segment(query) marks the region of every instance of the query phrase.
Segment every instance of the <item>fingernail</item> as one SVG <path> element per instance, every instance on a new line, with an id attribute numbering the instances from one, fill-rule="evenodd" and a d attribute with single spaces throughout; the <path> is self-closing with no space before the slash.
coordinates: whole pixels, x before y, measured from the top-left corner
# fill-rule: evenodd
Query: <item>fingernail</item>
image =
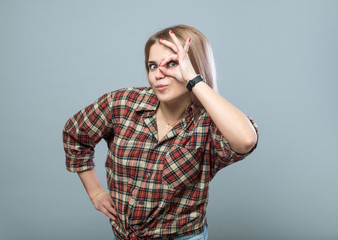
<path id="1" fill-rule="evenodd" d="M 161 38 L 159 38 L 159 41 L 163 41 L 163 39 Z"/>
<path id="2" fill-rule="evenodd" d="M 170 28 L 169 32 L 172 34 L 173 34 L 173 32 Z"/>
<path id="3" fill-rule="evenodd" d="M 191 38 L 189 38 L 188 42 L 189 40 L 189 44 L 191 42 Z"/>

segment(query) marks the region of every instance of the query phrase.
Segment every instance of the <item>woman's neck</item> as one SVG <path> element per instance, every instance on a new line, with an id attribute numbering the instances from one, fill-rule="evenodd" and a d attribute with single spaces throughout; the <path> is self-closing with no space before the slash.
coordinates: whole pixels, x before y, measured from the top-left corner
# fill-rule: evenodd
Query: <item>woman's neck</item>
<path id="1" fill-rule="evenodd" d="M 184 101 L 177 101 L 174 103 L 168 103 L 160 102 L 159 107 L 159 111 L 160 109 L 161 113 L 167 122 L 172 123 L 176 122 L 180 120 L 184 114 L 188 106 L 192 103 L 191 99 L 188 99 Z"/>

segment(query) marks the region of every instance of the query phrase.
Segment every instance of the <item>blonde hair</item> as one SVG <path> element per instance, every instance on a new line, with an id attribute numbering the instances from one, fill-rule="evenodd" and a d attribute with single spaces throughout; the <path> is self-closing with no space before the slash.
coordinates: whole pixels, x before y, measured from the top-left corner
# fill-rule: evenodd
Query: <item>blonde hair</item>
<path id="1" fill-rule="evenodd" d="M 148 65 L 149 55 L 150 49 L 152 45 L 159 41 L 158 39 L 161 38 L 169 41 L 173 41 L 172 40 L 169 34 L 169 30 L 171 29 L 179 40 L 183 46 L 187 39 L 191 38 L 188 54 L 193 67 L 197 74 L 199 74 L 203 76 L 209 86 L 217 92 L 216 73 L 213 52 L 209 42 L 205 36 L 198 30 L 190 26 L 184 25 L 177 25 L 162 30 L 156 33 L 150 37 L 146 43 L 145 48 L 145 64 L 147 72 L 149 72 Z"/>

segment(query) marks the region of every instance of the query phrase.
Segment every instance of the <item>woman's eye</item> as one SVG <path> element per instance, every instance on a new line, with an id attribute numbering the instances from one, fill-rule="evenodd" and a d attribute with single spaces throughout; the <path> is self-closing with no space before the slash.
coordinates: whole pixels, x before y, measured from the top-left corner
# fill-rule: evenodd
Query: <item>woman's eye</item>
<path id="1" fill-rule="evenodd" d="M 155 64 L 149 64 L 148 68 L 149 66 L 149 70 L 153 70 L 157 68 L 157 65 Z"/>
<path id="2" fill-rule="evenodd" d="M 177 65 L 178 64 L 174 61 L 169 62 L 167 65 L 169 67 L 173 67 Z"/>

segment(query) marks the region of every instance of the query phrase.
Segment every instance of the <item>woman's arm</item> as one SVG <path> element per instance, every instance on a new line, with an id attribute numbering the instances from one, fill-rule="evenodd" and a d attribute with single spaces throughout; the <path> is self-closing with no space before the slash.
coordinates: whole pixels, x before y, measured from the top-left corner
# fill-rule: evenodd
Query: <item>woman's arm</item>
<path id="1" fill-rule="evenodd" d="M 112 205 L 113 201 L 109 194 L 102 186 L 100 182 L 94 169 L 83 171 L 78 173 L 79 176 L 87 192 L 87 193 L 95 208 L 103 213 L 108 217 L 111 219 L 114 219 L 113 215 L 117 216 L 116 215 L 116 212 Z"/>
<path id="2" fill-rule="evenodd" d="M 257 135 L 255 130 L 249 119 L 239 110 L 218 94 L 205 83 L 203 82 L 198 82 L 191 90 L 206 110 L 222 134 L 230 145 L 233 151 L 241 154 L 248 153 L 255 145 L 257 141 Z M 187 40 L 183 47 L 172 31 L 170 31 L 170 35 L 174 43 L 161 39 L 160 42 L 173 50 L 174 54 L 167 57 L 159 66 L 163 73 L 174 77 L 179 81 L 184 81 L 187 85 L 190 80 L 197 76 L 197 75 L 189 59 L 188 52 L 191 39 Z M 164 66 L 171 61 L 176 61 L 179 63 L 179 67 L 168 69 Z"/>
<path id="3" fill-rule="evenodd" d="M 206 110 L 222 134 L 226 139 L 229 143 L 232 149 L 236 152 L 242 154 L 249 152 L 255 145 L 257 141 L 257 135 L 255 130 L 248 117 L 243 114 L 240 110 L 235 107 L 229 102 L 218 94 L 205 83 L 204 82 L 200 82 L 192 88 L 192 91 L 197 98 Z"/>

